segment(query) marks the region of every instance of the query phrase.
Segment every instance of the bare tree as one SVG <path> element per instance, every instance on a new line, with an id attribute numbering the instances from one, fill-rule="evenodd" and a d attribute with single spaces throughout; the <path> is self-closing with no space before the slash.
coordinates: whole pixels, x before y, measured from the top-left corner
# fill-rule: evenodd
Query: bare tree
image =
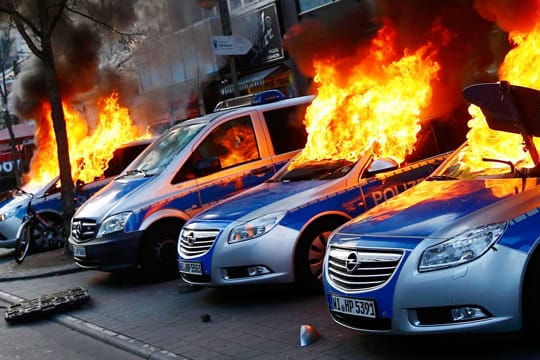
<path id="1" fill-rule="evenodd" d="M 23 38 L 32 52 L 42 63 L 45 73 L 46 88 L 50 104 L 54 130 L 56 138 L 61 187 L 61 199 L 64 222 L 66 230 L 69 231 L 69 221 L 74 212 L 74 204 L 73 200 L 74 190 L 69 156 L 67 132 L 55 63 L 52 41 L 53 34 L 60 19 L 64 16 L 67 0 L 35 0 L 35 9 L 20 7 L 21 2 L 13 0 L 0 1 L 0 11 L 9 15 Z"/>

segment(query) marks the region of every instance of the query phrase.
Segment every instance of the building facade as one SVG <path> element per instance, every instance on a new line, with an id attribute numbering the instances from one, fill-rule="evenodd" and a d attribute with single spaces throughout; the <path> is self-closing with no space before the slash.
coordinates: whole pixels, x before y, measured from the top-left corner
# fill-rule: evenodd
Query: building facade
<path id="1" fill-rule="evenodd" d="M 159 104 L 155 121 L 169 120 L 175 122 L 210 112 L 217 102 L 235 95 L 244 95 L 267 89 L 279 89 L 289 96 L 304 95 L 306 91 L 300 84 L 305 81 L 283 47 L 282 41 L 285 30 L 299 21 L 299 9 L 297 1 L 271 0 L 227 0 L 231 34 L 236 37 L 240 37 L 252 45 L 246 53 L 233 55 L 221 55 L 214 40 L 223 35 L 224 25 L 222 21 L 223 13 L 218 0 L 204 0 L 180 1 L 168 0 L 167 5 L 169 16 L 169 33 L 157 39 L 149 39 L 137 52 L 135 66 L 139 82 L 139 91 L 142 96 L 155 100 L 154 104 Z M 234 62 L 231 67 L 231 56 Z"/>

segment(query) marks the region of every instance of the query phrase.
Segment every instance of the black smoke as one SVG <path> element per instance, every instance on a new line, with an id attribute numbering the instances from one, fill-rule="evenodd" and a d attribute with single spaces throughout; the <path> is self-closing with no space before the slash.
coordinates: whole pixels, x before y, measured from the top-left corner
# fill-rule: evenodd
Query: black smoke
<path id="1" fill-rule="evenodd" d="M 68 6 L 78 6 L 74 12 L 64 10 L 53 33 L 52 40 L 55 64 L 61 94 L 63 101 L 69 102 L 79 95 L 85 93 L 94 92 L 98 95 L 110 95 L 110 91 L 115 85 L 122 84 L 120 97 L 120 101 L 129 101 L 129 97 L 134 95 L 132 89 L 136 87 L 131 76 L 101 63 L 100 57 L 104 39 L 108 39 L 112 35 L 129 28 L 137 19 L 135 8 L 136 0 L 108 1 L 96 1 L 68 2 Z M 13 109 L 23 119 L 38 119 L 42 104 L 48 101 L 47 88 L 43 63 L 35 56 L 25 62 L 13 85 L 13 91 L 10 95 Z M 26 17 L 33 21 L 37 21 L 33 0 L 20 1 L 19 9 Z M 86 14 L 82 16 L 78 12 Z M 51 4 L 56 2 L 51 0 Z"/>

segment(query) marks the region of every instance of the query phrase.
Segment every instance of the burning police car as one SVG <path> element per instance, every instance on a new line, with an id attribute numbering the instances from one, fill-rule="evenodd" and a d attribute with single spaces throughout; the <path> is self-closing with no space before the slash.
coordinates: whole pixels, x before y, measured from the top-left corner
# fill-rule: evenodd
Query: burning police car
<path id="1" fill-rule="evenodd" d="M 540 91 L 500 82 L 496 84 L 477 84 L 464 89 L 464 98 L 481 108 L 488 128 L 482 131 L 487 140 L 484 148 L 473 135 L 424 182 L 340 227 L 329 238 L 323 273 L 324 290 L 331 315 L 336 322 L 344 326 L 362 331 L 392 334 L 410 334 L 464 332 L 505 332 L 538 328 L 540 317 L 540 254 L 538 250 L 540 213 L 539 158 L 534 137 L 540 136 L 539 107 Z"/>
<path id="2" fill-rule="evenodd" d="M 46 219 L 55 223 L 60 223 L 62 220 L 61 197 L 61 190 L 59 177 L 57 176 L 46 184 L 35 189 L 31 185 L 23 186 L 23 191 L 15 190 L 11 191 L 11 196 L 4 201 L 0 207 L 0 248 L 14 248 L 17 240 L 17 235 L 27 211 L 28 202 L 32 201 L 32 206 Z M 92 182 L 75 187 L 74 193 L 75 207 L 81 204 L 94 193 L 109 182 L 117 175 L 141 152 L 150 144 L 153 139 L 144 139 L 130 142 L 121 146 L 114 151 L 113 156 L 109 161 L 107 167 L 101 177 Z"/>
<path id="3" fill-rule="evenodd" d="M 324 257 L 327 238 L 332 230 L 357 215 L 395 195 L 415 185 L 428 175 L 442 162 L 446 155 L 441 155 L 402 166 L 388 158 L 375 158 L 370 151 L 355 162 L 340 160 L 307 162 L 292 166 L 286 166 L 267 182 L 218 204 L 189 220 L 183 228 L 178 242 L 179 270 L 184 280 L 189 283 L 211 286 L 282 283 L 295 283 L 305 288 L 321 288 L 322 261 Z"/>

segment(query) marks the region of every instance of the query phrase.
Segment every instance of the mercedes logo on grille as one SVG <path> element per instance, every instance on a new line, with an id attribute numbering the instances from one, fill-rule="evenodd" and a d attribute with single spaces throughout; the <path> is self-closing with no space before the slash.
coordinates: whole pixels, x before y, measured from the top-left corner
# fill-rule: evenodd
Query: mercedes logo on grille
<path id="1" fill-rule="evenodd" d="M 194 233 L 192 232 L 191 232 L 186 235 L 186 239 L 187 243 L 191 246 L 195 244 L 196 238 Z"/>
<path id="2" fill-rule="evenodd" d="M 360 263 L 358 260 L 358 258 L 356 252 L 351 252 L 347 257 L 345 261 L 345 267 L 348 273 L 352 273 L 353 272 L 359 267 Z"/>
<path id="3" fill-rule="evenodd" d="M 80 238 L 82 233 L 83 233 L 83 227 L 82 222 L 77 222 L 74 227 L 75 232 L 75 236 L 78 238 Z"/>

